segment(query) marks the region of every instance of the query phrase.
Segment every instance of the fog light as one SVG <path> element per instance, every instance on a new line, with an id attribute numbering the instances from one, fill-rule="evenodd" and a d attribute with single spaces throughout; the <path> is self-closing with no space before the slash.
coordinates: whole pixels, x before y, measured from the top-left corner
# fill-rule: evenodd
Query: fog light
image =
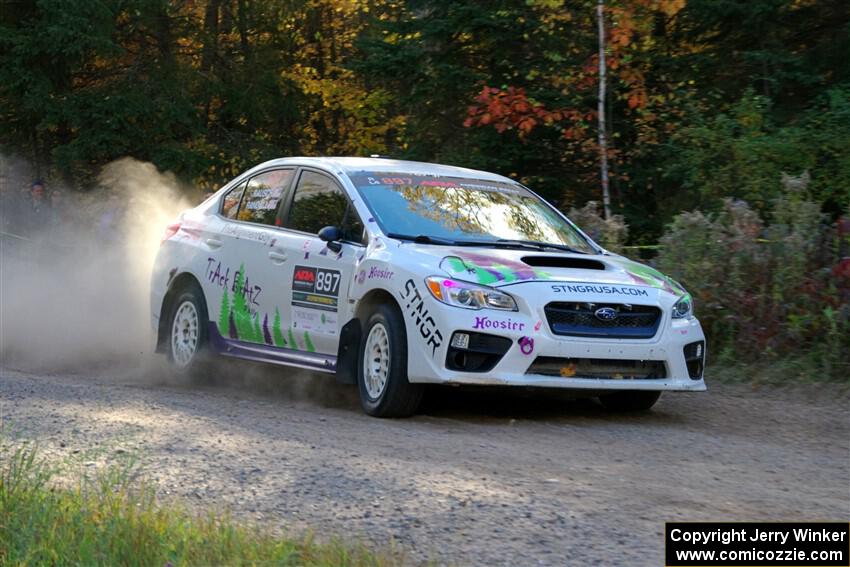
<path id="1" fill-rule="evenodd" d="M 698 341 L 684 345 L 683 352 L 689 375 L 691 379 L 698 380 L 702 377 L 705 361 L 705 346 L 703 341 Z"/>
<path id="2" fill-rule="evenodd" d="M 465 333 L 455 333 L 452 338 L 451 342 L 451 346 L 455 348 L 462 349 L 467 349 L 469 345 L 470 335 Z"/>

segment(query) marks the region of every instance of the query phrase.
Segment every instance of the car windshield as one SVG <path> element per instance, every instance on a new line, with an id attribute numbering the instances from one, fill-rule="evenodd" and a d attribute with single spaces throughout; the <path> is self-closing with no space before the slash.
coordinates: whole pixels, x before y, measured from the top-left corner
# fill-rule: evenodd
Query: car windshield
<path id="1" fill-rule="evenodd" d="M 593 246 L 569 223 L 540 198 L 517 184 L 452 177 L 418 175 L 407 173 L 361 172 L 349 176 L 371 210 L 381 229 L 387 234 L 414 237 L 424 241 L 447 243 L 455 242 L 526 246 L 541 243 L 585 253 L 595 253 Z"/>

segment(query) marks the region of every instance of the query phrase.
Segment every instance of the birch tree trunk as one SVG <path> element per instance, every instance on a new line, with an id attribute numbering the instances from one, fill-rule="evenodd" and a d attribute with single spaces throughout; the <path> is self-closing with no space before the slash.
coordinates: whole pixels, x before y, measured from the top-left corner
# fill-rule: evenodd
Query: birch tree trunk
<path id="1" fill-rule="evenodd" d="M 604 0 L 598 0 L 597 9 L 599 44 L 599 81 L 598 104 L 598 139 L 600 151 L 600 161 L 603 202 L 605 219 L 610 221 L 611 215 L 610 198 L 607 155 L 607 142 L 605 108 L 607 72 L 605 54 Z"/>

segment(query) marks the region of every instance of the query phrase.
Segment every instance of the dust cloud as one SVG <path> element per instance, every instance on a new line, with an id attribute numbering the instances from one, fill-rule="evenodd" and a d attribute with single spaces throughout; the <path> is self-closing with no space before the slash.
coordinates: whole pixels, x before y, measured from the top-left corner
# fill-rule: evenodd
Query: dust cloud
<path id="1" fill-rule="evenodd" d="M 79 371 L 97 368 L 138 368 L 151 359 L 152 344 L 149 301 L 150 272 L 165 226 L 192 204 L 173 175 L 159 172 L 152 164 L 125 157 L 109 164 L 102 170 L 97 186 L 83 192 L 70 191 L 58 184 L 47 182 L 45 200 L 54 202 L 47 214 L 31 218 L 30 179 L 21 161 L 0 156 L 4 171 L 0 172 L 3 226 L 0 246 L 0 360 L 4 366 L 41 371 Z"/>
<path id="2" fill-rule="evenodd" d="M 57 191 L 62 201 L 50 209 L 52 214 L 35 224 L 23 222 L 30 204 L 30 184 L 33 178 L 24 161 L 0 155 L 0 346 L 0 367 L 43 373 L 71 373 L 104 376 L 110 380 L 162 384 L 186 383 L 188 378 L 170 375 L 162 355 L 154 355 L 149 296 L 151 270 L 166 227 L 184 210 L 201 201 L 202 192 L 181 185 L 173 174 L 159 172 L 154 165 L 126 157 L 106 165 L 99 176 L 97 186 L 85 191 L 70 191 L 54 183 L 46 183 L 47 198 Z M 356 389 L 337 385 L 333 377 L 221 358 L 211 367 L 204 384 L 235 389 L 242 393 L 290 399 L 301 399 L 322 405 L 350 407 L 356 403 Z"/>

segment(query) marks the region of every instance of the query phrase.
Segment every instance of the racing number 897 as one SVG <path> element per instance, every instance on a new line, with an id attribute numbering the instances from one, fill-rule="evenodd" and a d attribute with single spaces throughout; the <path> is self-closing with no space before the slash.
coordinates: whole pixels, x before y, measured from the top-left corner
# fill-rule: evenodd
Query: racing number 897
<path id="1" fill-rule="evenodd" d="M 340 278 L 340 273 L 336 271 L 330 271 L 318 270 L 316 276 L 316 292 L 325 293 L 332 295 L 338 295 L 338 290 Z"/>

